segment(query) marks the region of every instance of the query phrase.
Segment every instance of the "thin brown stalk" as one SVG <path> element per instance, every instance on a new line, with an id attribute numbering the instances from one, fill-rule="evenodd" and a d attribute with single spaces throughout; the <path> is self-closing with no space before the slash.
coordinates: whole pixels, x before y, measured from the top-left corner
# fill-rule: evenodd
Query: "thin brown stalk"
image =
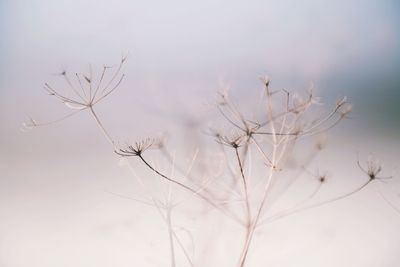
<path id="1" fill-rule="evenodd" d="M 320 202 L 313 204 L 300 208 L 294 210 L 290 210 L 284 211 L 269 218 L 265 223 L 274 222 L 278 220 L 298 213 L 307 210 L 315 208 L 334 202 L 344 199 L 356 193 L 361 191 L 363 189 L 373 181 L 372 179 L 371 179 L 362 184 L 362 185 L 351 191 L 342 195 Z"/>
<path id="2" fill-rule="evenodd" d="M 244 191 L 245 195 L 246 213 L 247 222 L 246 227 L 249 227 L 251 223 L 251 211 L 249 201 L 248 189 L 246 179 L 245 177 L 241 159 L 239 155 L 238 149 L 239 148 L 235 147 L 235 152 L 239 167 L 242 180 L 243 184 Z"/>
<path id="3" fill-rule="evenodd" d="M 160 172 L 156 169 L 144 159 L 142 155 L 138 155 L 138 156 L 146 166 L 152 170 L 155 173 L 161 177 L 185 189 L 204 200 L 210 205 L 215 208 L 219 210 L 225 215 L 229 217 L 240 224 L 242 224 L 242 221 L 238 218 L 233 213 L 229 212 L 217 205 L 207 197 L 199 193 L 199 191 L 192 188 L 182 183 L 171 178 Z"/>
<path id="4" fill-rule="evenodd" d="M 104 135 L 109 143 L 114 147 L 114 142 L 111 136 L 107 131 L 103 125 L 99 118 L 95 112 L 92 106 L 90 106 L 90 110 L 97 124 Z"/>
<path id="5" fill-rule="evenodd" d="M 246 238 L 244 246 L 240 257 L 239 264 L 240 267 L 244 267 L 252 240 L 258 223 L 265 205 L 266 203 L 267 197 L 269 193 L 272 182 L 273 174 L 275 172 L 276 160 L 277 142 L 276 135 L 272 135 L 273 139 L 273 147 L 271 165 L 269 168 L 269 174 L 267 178 L 267 182 L 264 191 L 260 205 L 256 213 L 256 215 L 250 227 L 246 229 Z M 270 119 L 272 119 L 273 115 L 271 97 L 269 93 L 268 84 L 266 88 L 268 98 L 267 103 L 267 113 Z M 276 133 L 274 121 L 270 125 L 272 133 Z"/>

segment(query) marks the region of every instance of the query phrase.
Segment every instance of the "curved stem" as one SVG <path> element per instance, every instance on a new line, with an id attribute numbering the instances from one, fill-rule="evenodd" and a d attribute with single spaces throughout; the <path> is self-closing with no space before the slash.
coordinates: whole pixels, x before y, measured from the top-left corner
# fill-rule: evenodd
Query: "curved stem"
<path id="1" fill-rule="evenodd" d="M 222 212 L 225 215 L 234 220 L 240 224 L 243 224 L 242 221 L 233 214 L 222 208 L 205 196 L 199 193 L 199 190 L 196 190 L 182 183 L 171 178 L 160 172 L 144 159 L 142 155 L 138 155 L 138 156 L 145 165 L 155 173 L 161 177 L 185 189 L 196 195 L 207 202 L 208 204 Z"/>
<path id="2" fill-rule="evenodd" d="M 243 169 L 242 162 L 239 155 L 238 148 L 235 148 L 235 152 L 238 163 L 240 170 L 241 175 L 243 183 L 244 191 L 245 195 L 246 213 L 247 218 L 246 227 L 249 227 L 251 223 L 251 213 L 249 201 L 248 190 L 247 184 Z"/>
<path id="3" fill-rule="evenodd" d="M 303 211 L 314 208 L 319 207 L 326 204 L 340 200 L 341 200 L 350 196 L 360 191 L 373 181 L 373 179 L 369 179 L 368 181 L 364 183 L 360 186 L 353 190 L 345 194 L 338 196 L 334 198 L 313 204 L 297 209 L 284 211 L 281 213 L 271 217 L 265 222 L 267 223 L 281 219 L 286 217 L 300 212 Z"/>
<path id="4" fill-rule="evenodd" d="M 147 192 L 150 197 L 152 202 L 153 202 L 153 205 L 156 209 L 165 223 L 168 224 L 167 219 L 164 213 L 163 212 L 163 207 L 159 205 L 156 200 L 151 191 L 145 185 L 142 180 L 135 172 L 132 166 L 128 163 L 128 167 L 132 174 L 138 182 L 141 187 Z M 173 235 L 178 244 L 185 256 L 190 266 L 193 267 L 194 265 L 184 246 L 178 237 L 175 231 L 172 231 L 172 235 Z"/>

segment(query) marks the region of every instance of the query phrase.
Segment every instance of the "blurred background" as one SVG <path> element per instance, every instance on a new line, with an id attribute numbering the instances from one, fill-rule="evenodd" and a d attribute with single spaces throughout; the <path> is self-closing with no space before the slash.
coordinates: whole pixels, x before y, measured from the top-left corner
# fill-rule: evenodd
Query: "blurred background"
<path id="1" fill-rule="evenodd" d="M 355 164 L 358 153 L 363 160 L 372 152 L 385 163 L 384 175 L 395 175 L 396 179 L 387 184 L 377 184 L 348 200 L 271 225 L 264 233 L 268 238 L 254 250 L 252 266 L 400 266 L 398 251 L 400 247 L 399 214 L 381 197 L 383 193 L 395 207 L 400 207 L 399 169 L 400 149 L 400 3 L 394 0 L 310 1 L 225 1 L 214 0 L 194 1 L 137 1 L 75 0 L 65 1 L 35 0 L 1 0 L 0 5 L 0 232 L 0 266 L 168 266 L 168 254 L 163 246 L 168 242 L 157 212 L 108 193 L 141 194 L 126 169 L 118 165 L 118 160 L 90 116 L 85 111 L 60 123 L 24 132 L 20 126 L 31 117 L 40 122 L 51 121 L 70 112 L 67 107 L 46 94 L 42 86 L 46 81 L 61 88 L 66 85 L 58 74 L 63 71 L 87 73 L 91 65 L 95 74 L 100 72 L 103 65 L 117 66 L 122 56 L 129 55 L 123 70 L 127 77 L 117 91 L 97 106 L 98 113 L 117 140 L 134 141 L 146 136 L 162 133 L 186 139 L 197 138 L 215 117 L 211 104 L 220 88 L 229 87 L 238 105 L 250 106 L 262 91 L 261 77 L 269 76 L 272 88 L 304 91 L 312 86 L 327 106 L 332 105 L 337 97 L 346 95 L 354 110 L 349 119 L 332 131 L 327 154 L 323 158 L 336 178 L 342 191 L 365 178 Z M 218 259 L 226 257 L 223 245 L 217 245 L 215 266 L 222 266 Z"/>

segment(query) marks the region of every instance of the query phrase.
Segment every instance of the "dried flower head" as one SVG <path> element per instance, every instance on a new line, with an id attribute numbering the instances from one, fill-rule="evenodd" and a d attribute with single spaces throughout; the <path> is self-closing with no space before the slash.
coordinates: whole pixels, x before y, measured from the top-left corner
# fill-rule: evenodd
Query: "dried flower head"
<path id="1" fill-rule="evenodd" d="M 265 88 L 269 88 L 270 82 L 270 78 L 267 76 L 263 76 L 265 77 L 261 77 L 260 79 L 263 84 L 265 87 Z"/>
<path id="2" fill-rule="evenodd" d="M 330 175 L 326 172 L 318 172 L 317 178 L 320 183 L 325 183 L 327 180 L 329 176 Z"/>
<path id="3" fill-rule="evenodd" d="M 73 84 L 68 75 L 67 71 L 64 71 L 60 74 L 63 76 L 71 90 L 74 92 L 75 97 L 70 97 L 62 94 L 57 91 L 51 86 L 47 83 L 45 83 L 45 88 L 49 94 L 49 95 L 54 96 L 60 100 L 64 103 L 69 107 L 73 109 L 84 109 L 92 106 L 104 99 L 104 98 L 110 94 L 117 88 L 124 78 L 125 74 L 120 74 L 123 65 L 127 58 L 123 56 L 118 67 L 114 74 L 112 74 L 109 80 L 105 82 L 105 78 L 107 71 L 111 67 L 104 66 L 101 74 L 97 83 L 93 81 L 92 74 L 88 75 L 75 73 L 76 82 Z"/>
<path id="4" fill-rule="evenodd" d="M 24 123 L 24 127 L 29 128 L 46 125 L 60 121 L 69 117 L 83 110 L 92 109 L 94 105 L 100 102 L 116 90 L 124 79 L 125 75 L 120 73 L 127 57 L 123 57 L 114 73 L 110 74 L 110 76 L 107 80 L 107 71 L 112 67 L 104 66 L 99 78 L 95 81 L 91 73 L 88 75 L 76 73 L 73 75 L 75 79 L 72 80 L 68 72 L 64 70 L 59 74 L 63 77 L 71 93 L 63 93 L 52 86 L 48 83 L 44 83 L 44 88 L 50 96 L 52 96 L 64 103 L 66 106 L 74 111 L 67 115 L 54 121 L 45 123 L 38 123 L 31 119 L 28 122 Z"/>
<path id="5" fill-rule="evenodd" d="M 236 149 L 240 147 L 244 136 L 240 134 L 234 134 L 230 136 L 229 137 L 225 135 L 220 135 L 219 137 L 216 141 L 221 144 L 224 145 L 231 147 Z"/>
<path id="6" fill-rule="evenodd" d="M 144 139 L 138 142 L 135 142 L 135 145 L 129 145 L 128 144 L 126 148 L 123 148 L 115 149 L 115 153 L 119 155 L 124 157 L 137 156 L 141 156 L 143 152 L 151 148 L 158 148 L 160 147 L 160 143 L 159 139 L 149 138 Z"/>
<path id="7" fill-rule="evenodd" d="M 358 159 L 357 162 L 357 163 L 359 167 L 363 172 L 369 176 L 370 180 L 381 179 L 389 179 L 393 177 L 378 177 L 379 173 L 381 173 L 381 172 L 383 168 L 383 163 L 373 155 L 371 153 L 371 156 L 370 154 L 366 163 L 367 164 L 367 168 L 362 167 Z"/>
<path id="8" fill-rule="evenodd" d="M 371 179 L 373 179 L 377 177 L 377 176 L 381 171 L 383 167 L 383 166 L 380 160 L 375 157 L 371 155 L 370 155 L 367 161 L 367 172 Z"/>

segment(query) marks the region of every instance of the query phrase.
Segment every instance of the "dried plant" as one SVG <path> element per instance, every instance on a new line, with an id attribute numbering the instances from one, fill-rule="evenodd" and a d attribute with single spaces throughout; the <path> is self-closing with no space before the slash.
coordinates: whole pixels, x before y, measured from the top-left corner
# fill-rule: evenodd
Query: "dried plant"
<path id="1" fill-rule="evenodd" d="M 99 79 L 96 83 L 91 75 L 75 74 L 75 84 L 71 81 L 66 71 L 61 73 L 74 97 L 62 93 L 45 83 L 46 89 L 50 95 L 61 101 L 70 108 L 78 110 L 60 119 L 64 119 L 84 110 L 88 110 L 116 153 L 130 166 L 128 159 L 137 157 L 148 170 L 162 180 L 167 182 L 167 198 L 161 202 L 153 191 L 146 188 L 146 182 L 130 168 L 138 182 L 150 198 L 145 201 L 113 193 L 115 195 L 136 201 L 156 208 L 167 225 L 171 255 L 171 266 L 177 266 L 176 254 L 177 244 L 182 251 L 189 266 L 195 266 L 195 259 L 188 251 L 175 231 L 172 219 L 173 209 L 186 203 L 189 198 L 196 198 L 207 206 L 218 211 L 244 229 L 244 239 L 239 232 L 238 238 L 243 239 L 241 251 L 237 258 L 237 266 L 247 266 L 247 261 L 256 231 L 268 223 L 308 209 L 317 207 L 346 198 L 358 192 L 375 180 L 390 179 L 378 176 L 383 168 L 380 162 L 372 158 L 368 159 L 366 169 L 357 161 L 358 166 L 370 178 L 355 189 L 341 195 L 318 202 L 313 202 L 314 196 L 320 193 L 320 188 L 327 183 L 328 174 L 309 171 L 309 167 L 320 152 L 326 145 L 326 138 L 321 134 L 325 133 L 347 117 L 351 110 L 351 106 L 345 97 L 338 99 L 329 111 L 322 115 L 320 98 L 315 96 L 312 89 L 302 95 L 284 90 L 271 91 L 269 79 L 262 79 L 264 93 L 260 110 L 251 119 L 244 115 L 227 90 L 220 92 L 215 107 L 225 121 L 226 129 L 218 131 L 212 130 L 210 134 L 216 141 L 216 147 L 203 149 L 209 151 L 209 155 L 220 155 L 217 171 L 208 170 L 207 163 L 202 171 L 194 172 L 193 167 L 198 159 L 197 150 L 187 166 L 180 166 L 171 155 L 164 141 L 149 138 L 123 146 L 118 146 L 94 110 L 94 106 L 115 91 L 125 76 L 120 73 L 126 58 L 122 58 L 117 69 L 108 81 L 104 82 L 105 74 L 109 68 L 104 66 Z M 315 181 L 315 187 L 309 195 L 291 207 L 270 215 L 270 209 L 295 183 L 303 174 L 311 176 Z M 150 149 L 159 149 L 176 172 L 170 175 L 160 169 L 145 157 L 145 152 Z M 313 136 L 319 137 L 315 146 L 300 151 L 302 161 L 301 165 L 290 172 L 290 163 L 297 154 L 298 142 Z M 287 182 L 285 189 L 273 198 L 277 184 Z M 172 195 L 177 193 L 175 189 L 182 189 L 181 201 L 174 202 Z M 34 127 L 48 124 L 38 124 L 32 118 L 26 127 Z"/>
<path id="2" fill-rule="evenodd" d="M 54 97 L 61 102 L 74 111 L 65 116 L 53 121 L 45 123 L 39 123 L 30 117 L 29 122 L 22 124 L 26 128 L 30 128 L 52 124 L 63 120 L 88 109 L 108 141 L 114 145 L 114 141 L 106 130 L 95 111 L 94 106 L 103 100 L 115 91 L 123 81 L 125 75 L 120 73 L 127 58 L 122 56 L 119 65 L 115 71 L 107 81 L 104 80 L 108 70 L 113 67 L 108 66 L 104 66 L 98 81 L 95 81 L 90 70 L 90 75 L 75 73 L 75 85 L 71 79 L 69 73 L 64 70 L 59 74 L 63 77 L 71 91 L 66 93 L 62 93 L 58 90 L 54 88 L 49 84 L 45 83 L 44 88 L 50 96 Z"/>

